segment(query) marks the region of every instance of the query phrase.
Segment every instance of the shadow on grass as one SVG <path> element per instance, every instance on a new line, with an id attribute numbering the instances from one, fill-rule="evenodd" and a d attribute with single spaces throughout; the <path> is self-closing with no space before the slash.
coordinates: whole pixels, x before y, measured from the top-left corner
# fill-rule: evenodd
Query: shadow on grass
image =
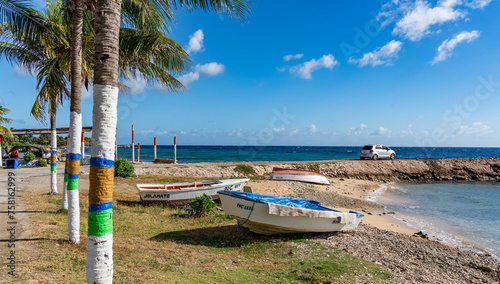
<path id="1" fill-rule="evenodd" d="M 117 200 L 116 202 L 121 205 L 129 207 L 141 206 L 145 206 L 146 207 L 148 205 L 143 204 L 142 201 L 138 201 L 124 200 Z"/>
<path id="2" fill-rule="evenodd" d="M 246 228 L 242 228 L 239 232 L 237 225 L 228 225 L 224 226 L 200 228 L 194 229 L 176 231 L 161 233 L 149 239 L 151 240 L 160 242 L 165 241 L 173 241 L 181 244 L 198 245 L 222 248 L 229 248 L 240 247 L 249 244 L 265 242 L 277 242 L 299 240 L 310 238 L 318 235 L 311 233 L 274 235 L 270 236 L 257 234 L 250 231 Z"/>
<path id="3" fill-rule="evenodd" d="M 22 211 L 0 211 L 0 214 L 4 213 L 6 214 L 14 212 L 17 214 L 20 213 L 25 213 L 29 214 L 34 213 L 59 213 L 59 211 L 29 211 L 26 210 Z"/>

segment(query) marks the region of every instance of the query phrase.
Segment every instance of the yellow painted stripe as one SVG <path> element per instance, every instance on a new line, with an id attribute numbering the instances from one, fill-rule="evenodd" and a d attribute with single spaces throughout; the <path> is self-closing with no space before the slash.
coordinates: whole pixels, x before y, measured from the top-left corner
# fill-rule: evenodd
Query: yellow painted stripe
<path id="1" fill-rule="evenodd" d="M 90 166 L 90 182 L 89 189 L 90 187 L 89 198 L 89 204 L 95 204 L 112 201 L 113 197 L 114 168 L 104 167 L 100 167 Z"/>

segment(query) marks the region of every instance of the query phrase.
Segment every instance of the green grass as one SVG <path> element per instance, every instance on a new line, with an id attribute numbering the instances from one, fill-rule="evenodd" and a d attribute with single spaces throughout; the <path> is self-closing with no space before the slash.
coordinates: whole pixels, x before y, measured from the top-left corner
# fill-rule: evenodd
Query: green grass
<path id="1" fill-rule="evenodd" d="M 194 180 L 190 178 L 179 178 L 146 176 L 142 178 L 115 179 L 113 208 L 114 212 L 114 283 L 121 283 L 289 283 L 293 282 L 300 283 L 385 283 L 391 281 L 392 276 L 373 263 L 359 259 L 334 247 L 325 245 L 313 234 L 296 234 L 276 236 L 265 236 L 252 233 L 245 229 L 238 231 L 236 221 L 219 209 L 210 215 L 198 218 L 188 218 L 185 210 L 173 207 L 153 206 L 143 206 L 135 188 L 135 183 L 168 183 Z M 45 212 L 38 214 L 30 228 L 36 237 L 42 237 L 41 241 L 33 242 L 29 254 L 24 255 L 25 265 L 20 267 L 17 283 L 34 279 L 41 283 L 65 282 L 76 283 L 85 282 L 85 275 L 88 190 L 80 188 L 81 228 L 81 244 L 70 244 L 67 240 L 68 236 L 66 212 L 60 210 L 60 196 L 41 195 L 33 196 L 26 196 L 30 209 Z"/>

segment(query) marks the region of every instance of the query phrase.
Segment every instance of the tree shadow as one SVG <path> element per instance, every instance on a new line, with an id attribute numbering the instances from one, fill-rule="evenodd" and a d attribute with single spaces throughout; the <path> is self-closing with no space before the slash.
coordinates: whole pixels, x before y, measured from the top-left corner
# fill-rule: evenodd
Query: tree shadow
<path id="1" fill-rule="evenodd" d="M 161 242 L 166 241 L 173 241 L 180 244 L 197 245 L 221 248 L 229 248 L 240 247 L 249 244 L 268 242 L 279 242 L 313 238 L 320 234 L 312 233 L 289 234 L 267 235 L 261 235 L 252 232 L 246 228 L 242 228 L 238 231 L 238 225 L 225 225 L 227 226 L 212 227 L 208 227 L 193 229 L 174 231 L 161 233 L 149 239 L 153 241 Z"/>
<path id="2" fill-rule="evenodd" d="M 116 200 L 117 204 L 123 205 L 129 207 L 143 206 L 147 207 L 141 202 L 143 201 L 139 201 L 123 200 Z"/>

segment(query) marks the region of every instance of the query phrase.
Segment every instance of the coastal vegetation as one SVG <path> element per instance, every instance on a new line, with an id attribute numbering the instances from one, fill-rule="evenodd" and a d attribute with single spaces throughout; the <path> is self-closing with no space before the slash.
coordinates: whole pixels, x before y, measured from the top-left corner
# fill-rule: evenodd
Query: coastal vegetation
<path id="1" fill-rule="evenodd" d="M 8 109 L 2 106 L 0 106 L 0 124 L 3 124 L 12 122 L 12 119 L 5 117 L 6 114 L 10 112 L 10 109 Z M 1 125 L 0 126 L 0 131 L 4 133 L 9 134 L 11 133 L 10 129 L 7 128 Z"/>
<path id="2" fill-rule="evenodd" d="M 253 167 L 249 165 L 245 165 L 241 164 L 236 166 L 235 166 L 234 170 L 244 175 L 256 175 L 256 173 Z"/>
<path id="3" fill-rule="evenodd" d="M 115 161 L 114 177 L 120 177 L 127 178 L 135 176 L 134 167 L 131 162 L 125 159 L 119 159 Z"/>

